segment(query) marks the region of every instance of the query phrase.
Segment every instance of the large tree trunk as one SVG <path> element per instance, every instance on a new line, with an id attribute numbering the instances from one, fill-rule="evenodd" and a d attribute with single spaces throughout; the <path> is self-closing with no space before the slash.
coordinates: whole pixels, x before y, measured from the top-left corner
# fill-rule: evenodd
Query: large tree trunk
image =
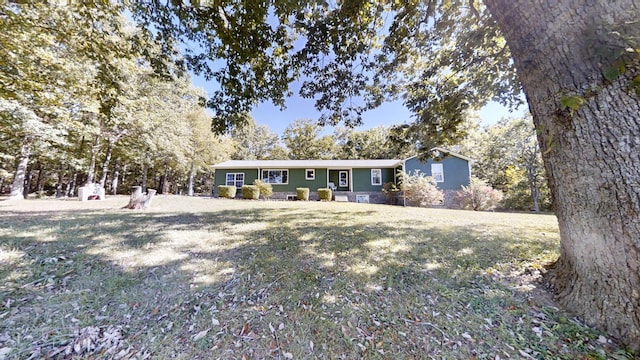
<path id="1" fill-rule="evenodd" d="M 14 173 L 13 183 L 10 195 L 10 199 L 15 200 L 25 199 L 24 193 L 25 189 L 25 177 L 27 172 L 28 164 L 31 153 L 31 145 L 30 141 L 24 141 L 21 148 L 20 155 L 16 169 Z"/>
<path id="2" fill-rule="evenodd" d="M 601 75 L 612 66 L 613 54 L 624 45 L 616 41 L 615 29 L 625 36 L 639 36 L 638 15 L 639 8 L 636 0 L 621 0 L 612 2 L 575 0 L 484 0 L 502 30 L 509 46 L 533 116 L 556 208 L 561 238 L 561 255 L 550 273 L 549 279 L 558 292 L 559 302 L 591 324 L 597 326 L 620 338 L 635 350 L 640 350 L 640 215 L 640 98 L 628 86 L 638 73 L 640 65 L 628 65 L 625 73 L 610 82 Z M 568 96 L 578 96 L 585 104 L 564 110 L 560 102 Z M 628 29 L 615 28 L 626 22 L 634 25 L 636 34 L 625 33 Z"/>

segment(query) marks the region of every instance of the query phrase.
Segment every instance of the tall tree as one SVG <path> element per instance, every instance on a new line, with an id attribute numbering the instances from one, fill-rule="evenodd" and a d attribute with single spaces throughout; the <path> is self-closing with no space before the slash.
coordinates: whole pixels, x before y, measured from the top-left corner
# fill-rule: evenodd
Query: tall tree
<path id="1" fill-rule="evenodd" d="M 75 127 L 83 112 L 91 112 L 94 104 L 86 95 L 86 90 L 96 70 L 79 49 L 80 44 L 73 39 L 73 33 L 79 30 L 78 23 L 74 19 L 74 11 L 69 7 L 52 7 L 42 4 L 28 4 L 20 5 L 4 2 L 0 6 L 0 102 L 0 118 L 3 123 L 2 129 L 9 132 L 17 147 L 12 151 L 18 160 L 14 175 L 11 198 L 16 199 L 23 199 L 23 185 L 27 168 L 35 147 L 48 143 L 65 142 L 65 135 L 69 128 Z M 82 7 L 78 8 L 83 15 L 92 14 L 101 19 L 97 10 Z M 84 25 L 92 26 L 92 22 L 87 20 Z"/>
<path id="2" fill-rule="evenodd" d="M 473 174 L 478 177 L 488 182 L 491 186 L 504 192 L 505 196 L 503 203 L 507 208 L 520 210 L 529 209 L 539 211 L 543 205 L 547 210 L 550 205 L 549 192 L 546 182 L 544 168 L 534 128 L 530 118 L 516 119 L 503 118 L 495 124 L 485 127 L 480 131 L 472 132 L 472 136 L 461 145 L 464 154 L 473 154 L 475 160 L 473 164 Z"/>
<path id="3" fill-rule="evenodd" d="M 326 160 L 335 158 L 335 144 L 332 137 L 328 135 L 321 136 L 321 127 L 317 123 L 310 119 L 302 120 L 299 119 L 288 125 L 285 129 L 282 138 L 289 152 L 289 158 L 296 160 L 322 159 Z"/>
<path id="4" fill-rule="evenodd" d="M 232 155 L 232 159 L 241 160 L 256 160 L 279 159 L 286 158 L 287 152 L 280 144 L 278 135 L 273 132 L 265 125 L 256 124 L 254 119 L 247 113 L 238 116 L 243 118 L 243 122 L 241 126 L 235 127 L 230 133 L 232 139 L 236 142 L 235 151 Z"/>
<path id="5" fill-rule="evenodd" d="M 558 292 L 560 301 L 592 324 L 599 325 L 614 335 L 623 339 L 635 350 L 640 350 L 640 253 L 640 224 L 637 220 L 640 209 L 640 153 L 637 149 L 640 132 L 640 27 L 637 2 L 629 0 L 612 3 L 579 1 L 537 2 L 486 0 L 487 5 L 508 43 L 532 113 L 555 201 L 561 236 L 561 255 L 554 268 L 551 279 Z"/>

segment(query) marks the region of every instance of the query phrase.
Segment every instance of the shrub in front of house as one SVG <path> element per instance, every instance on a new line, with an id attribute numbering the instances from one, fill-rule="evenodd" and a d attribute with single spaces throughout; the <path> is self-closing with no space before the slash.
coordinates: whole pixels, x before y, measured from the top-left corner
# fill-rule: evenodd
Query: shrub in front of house
<path id="1" fill-rule="evenodd" d="M 269 199 L 273 194 L 273 190 L 272 185 L 261 180 L 258 179 L 254 181 L 254 185 L 258 187 L 260 196 L 261 196 L 265 199 Z"/>
<path id="2" fill-rule="evenodd" d="M 254 185 L 243 185 L 241 190 L 242 192 L 242 196 L 244 199 L 248 199 L 255 200 L 259 199 L 260 194 L 260 190 L 258 186 Z"/>
<path id="3" fill-rule="evenodd" d="M 318 199 L 321 201 L 331 201 L 332 197 L 332 190 L 328 188 L 319 188 L 317 191 L 318 195 Z"/>
<path id="4" fill-rule="evenodd" d="M 444 200 L 444 192 L 438 189 L 437 189 L 435 181 L 432 177 L 426 176 L 422 173 L 416 172 L 412 175 L 403 172 L 401 175 L 401 188 L 407 205 L 414 206 L 423 207 L 442 204 Z"/>
<path id="5" fill-rule="evenodd" d="M 308 201 L 310 192 L 309 188 L 296 188 L 297 198 L 299 200 Z"/>
<path id="6" fill-rule="evenodd" d="M 235 186 L 223 185 L 219 185 L 218 187 L 218 191 L 219 197 L 223 198 L 227 198 L 231 199 L 235 198 L 236 194 L 236 188 Z"/>
<path id="7" fill-rule="evenodd" d="M 471 209 L 477 211 L 493 210 L 500 205 L 503 198 L 503 194 L 501 191 L 494 189 L 485 182 L 477 178 L 472 177 L 469 186 L 462 186 L 462 190 L 458 191 L 455 198 L 454 203 L 457 207 L 465 209 Z"/>

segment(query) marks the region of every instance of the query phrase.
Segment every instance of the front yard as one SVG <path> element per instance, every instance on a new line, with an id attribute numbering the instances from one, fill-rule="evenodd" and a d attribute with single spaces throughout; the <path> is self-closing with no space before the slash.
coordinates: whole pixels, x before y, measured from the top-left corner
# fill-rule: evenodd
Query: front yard
<path id="1" fill-rule="evenodd" d="M 158 196 L 148 211 L 124 210 L 128 197 L 111 197 L 104 201 L 29 200 L 20 203 L 0 202 L 0 359 L 68 358 L 299 359 L 393 359 L 416 358 L 453 359 L 581 359 L 631 358 L 607 336 L 583 325 L 579 320 L 559 309 L 536 282 L 543 265 L 557 256 L 559 238 L 556 219 L 551 215 L 492 213 L 345 203 L 253 201 Z"/>

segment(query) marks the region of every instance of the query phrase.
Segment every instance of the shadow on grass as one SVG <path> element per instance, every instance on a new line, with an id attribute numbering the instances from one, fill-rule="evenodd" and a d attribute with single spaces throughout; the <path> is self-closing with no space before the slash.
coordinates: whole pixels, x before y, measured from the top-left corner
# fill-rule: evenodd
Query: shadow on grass
<path id="1" fill-rule="evenodd" d="M 258 207 L 250 209 L 186 213 L 104 211 L 90 212 L 73 211 L 59 212 L 6 213 L 0 214 L 1 248 L 7 254 L 0 269 L 0 313 L 6 313 L 0 332 L 16 339 L 31 331 L 32 342 L 22 341 L 22 351 L 47 350 L 70 343 L 72 328 L 118 324 L 127 335 L 127 343 L 139 349 L 147 345 L 156 356 L 200 356 L 211 351 L 222 358 L 237 358 L 246 353 L 255 358 L 278 357 L 286 353 L 302 359 L 320 350 L 319 357 L 332 358 L 341 353 L 348 357 L 384 358 L 391 354 L 409 358 L 427 352 L 434 356 L 473 355 L 480 350 L 489 353 L 508 352 L 529 339 L 537 339 L 521 318 L 523 312 L 507 311 L 525 306 L 527 295 L 518 295 L 506 286 L 483 276 L 487 270 L 553 252 L 556 242 L 536 232 L 496 230 L 476 223 L 440 224 L 415 218 L 388 223 L 376 211 L 314 211 L 298 208 L 267 209 Z M 482 342 L 460 342 L 460 334 L 471 331 L 493 338 Z M 547 343 L 536 342 L 539 351 L 556 354 L 556 338 Z M 211 335 L 202 341 L 193 340 L 196 332 L 214 327 Z M 275 337 L 274 324 L 281 324 L 282 336 Z M 426 318 L 431 327 L 415 326 Z M 489 330 L 487 319 L 499 319 Z M 514 329 L 521 329 L 522 334 L 513 338 Z"/>

